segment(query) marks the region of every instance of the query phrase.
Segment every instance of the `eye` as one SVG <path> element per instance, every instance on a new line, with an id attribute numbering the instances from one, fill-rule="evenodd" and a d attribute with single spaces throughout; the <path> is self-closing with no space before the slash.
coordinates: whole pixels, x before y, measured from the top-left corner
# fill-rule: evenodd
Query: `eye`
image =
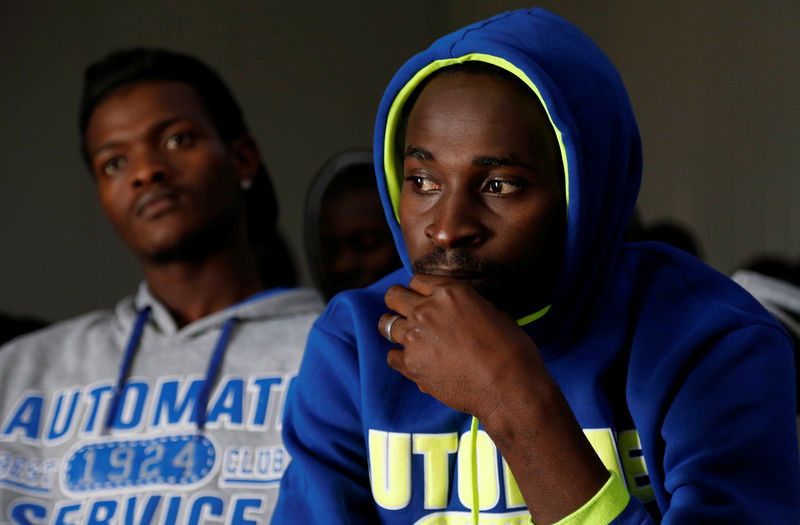
<path id="1" fill-rule="evenodd" d="M 102 173 L 109 176 L 113 176 L 119 174 L 126 167 L 127 163 L 125 157 L 118 156 L 110 159 L 106 161 L 102 164 L 101 169 Z"/>
<path id="2" fill-rule="evenodd" d="M 405 181 L 412 183 L 415 189 L 420 192 L 430 192 L 437 191 L 440 189 L 439 185 L 430 179 L 425 177 L 419 176 L 408 176 Z"/>
<path id="3" fill-rule="evenodd" d="M 173 150 L 190 145 L 193 141 L 194 137 L 188 133 L 176 133 L 167 137 L 165 143 L 165 148 L 168 150 Z"/>
<path id="4" fill-rule="evenodd" d="M 488 182 L 484 188 L 484 191 L 491 194 L 502 195 L 513 193 L 520 190 L 523 186 L 519 183 L 505 180 L 495 179 Z"/>
<path id="5" fill-rule="evenodd" d="M 382 243 L 383 239 L 378 231 L 365 230 L 365 231 L 356 232 L 348 238 L 348 244 L 350 244 L 357 253 L 366 254 L 372 251 Z"/>

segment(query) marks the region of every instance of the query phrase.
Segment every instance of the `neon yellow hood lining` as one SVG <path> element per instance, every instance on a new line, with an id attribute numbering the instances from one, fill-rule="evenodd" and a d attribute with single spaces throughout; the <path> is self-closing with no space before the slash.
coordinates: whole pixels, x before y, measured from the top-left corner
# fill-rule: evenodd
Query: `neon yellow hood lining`
<path id="1" fill-rule="evenodd" d="M 538 88 L 523 71 L 505 59 L 485 54 L 474 53 L 455 58 L 434 61 L 418 71 L 405 85 L 396 96 L 388 112 L 383 148 L 383 161 L 387 187 L 396 219 L 399 223 L 398 207 L 403 178 L 394 147 L 401 113 L 406 102 L 416 88 L 423 80 L 434 72 L 445 67 L 469 61 L 485 62 L 494 65 L 512 73 L 525 83 L 536 95 L 543 107 L 554 130 L 560 151 L 564 173 L 567 210 L 569 209 L 569 198 L 568 161 L 561 131 L 554 123 L 549 109 L 544 100 Z"/>
<path id="2" fill-rule="evenodd" d="M 555 133 L 561 155 L 565 184 L 566 208 L 568 214 L 569 206 L 569 171 L 566 150 L 561 131 L 554 123 L 549 109 L 544 100 L 538 88 L 523 71 L 507 60 L 490 55 L 478 53 L 471 53 L 456 58 L 437 60 L 420 69 L 400 91 L 395 98 L 388 112 L 383 148 L 383 162 L 387 188 L 396 220 L 400 223 L 398 210 L 403 178 L 395 148 L 395 144 L 400 117 L 404 105 L 413 92 L 423 80 L 437 70 L 456 64 L 471 61 L 485 62 L 494 65 L 512 73 L 525 83 L 536 95 L 546 113 Z M 516 321 L 519 326 L 524 326 L 544 316 L 549 311 L 551 304 L 539 310 Z"/>

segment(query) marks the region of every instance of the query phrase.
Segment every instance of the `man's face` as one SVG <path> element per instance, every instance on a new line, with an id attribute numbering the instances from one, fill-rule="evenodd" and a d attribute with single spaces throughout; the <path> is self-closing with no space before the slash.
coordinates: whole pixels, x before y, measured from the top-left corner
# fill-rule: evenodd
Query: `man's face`
<path id="1" fill-rule="evenodd" d="M 543 109 L 532 93 L 510 80 L 487 75 L 469 75 L 454 73 L 436 77 L 423 89 L 409 116 L 405 140 L 404 178 L 399 206 L 399 220 L 414 272 L 448 276 L 467 281 L 498 308 L 518 318 L 531 313 L 546 305 L 562 254 L 565 233 L 566 211 L 563 170 L 554 132 Z"/>
<path id="2" fill-rule="evenodd" d="M 193 88 L 179 81 L 145 81 L 117 88 L 92 111 L 86 132 L 86 145 L 103 209 L 123 240 L 138 257 L 149 260 L 175 256 L 197 244 L 209 241 L 207 233 L 212 232 L 218 237 L 240 219 L 243 204 L 238 194 L 238 177 L 242 176 L 234 149 L 222 141 L 201 100 Z"/>
<path id="3" fill-rule="evenodd" d="M 321 258 L 321 269 L 326 286 L 326 294 L 331 295 L 345 289 L 361 287 L 368 285 L 401 266 L 397 256 L 392 236 L 383 213 L 377 189 L 373 183 L 362 189 L 354 189 L 337 193 L 333 198 L 323 199 L 320 217 Z"/>

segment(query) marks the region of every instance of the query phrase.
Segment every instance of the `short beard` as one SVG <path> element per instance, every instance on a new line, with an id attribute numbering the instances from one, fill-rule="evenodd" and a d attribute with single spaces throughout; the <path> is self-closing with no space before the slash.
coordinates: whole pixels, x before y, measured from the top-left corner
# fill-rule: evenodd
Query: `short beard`
<path id="1" fill-rule="evenodd" d="M 464 250 L 458 249 L 446 250 L 439 246 L 435 246 L 433 250 L 412 262 L 412 269 L 413 273 L 430 273 L 426 270 L 445 267 L 450 268 L 457 268 L 466 273 L 483 275 L 488 277 L 499 273 L 503 266 L 489 260 L 472 256 Z"/>
<path id="2" fill-rule="evenodd" d="M 522 266 L 508 265 L 473 256 L 461 249 L 447 250 L 437 246 L 429 252 L 412 262 L 412 273 L 430 273 L 425 270 L 443 267 L 456 268 L 466 273 L 480 275 L 484 281 L 473 288 L 498 309 L 518 318 L 534 312 L 547 305 L 552 292 L 552 283 L 546 279 L 554 279 L 547 263 L 535 258 L 533 252 L 529 252 L 527 260 L 533 264 Z"/>
<path id="3" fill-rule="evenodd" d="M 201 263 L 212 255 L 222 250 L 227 245 L 231 244 L 237 235 L 237 218 L 235 213 L 231 214 L 226 214 L 218 220 L 197 231 L 188 234 L 176 245 L 148 255 L 147 259 L 152 263 L 158 265 L 180 262 Z"/>

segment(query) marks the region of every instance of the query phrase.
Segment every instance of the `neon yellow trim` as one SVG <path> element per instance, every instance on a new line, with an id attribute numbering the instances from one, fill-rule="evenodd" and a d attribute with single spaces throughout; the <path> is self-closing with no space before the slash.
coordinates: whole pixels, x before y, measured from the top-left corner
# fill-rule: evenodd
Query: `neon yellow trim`
<path id="1" fill-rule="evenodd" d="M 477 451 L 478 421 L 477 417 L 473 416 L 471 424 L 471 450 L 472 498 L 473 502 L 472 509 L 472 516 L 474 525 L 479 525 L 479 518 L 480 502 L 478 488 L 477 455 Z"/>
<path id="2" fill-rule="evenodd" d="M 550 309 L 552 305 L 549 305 L 529 315 L 516 320 L 517 326 L 524 326 L 532 322 L 537 320 L 545 315 Z"/>
<path id="3" fill-rule="evenodd" d="M 630 496 L 623 481 L 616 472 L 610 471 L 610 477 L 603 487 L 581 508 L 558 521 L 555 525 L 597 525 L 610 523 L 624 510 L 630 500 Z"/>
<path id="4" fill-rule="evenodd" d="M 462 525 L 470 523 L 470 513 L 465 511 L 443 511 L 425 515 L 412 525 Z M 530 521 L 529 513 L 526 511 L 516 511 L 505 513 L 484 513 L 480 518 L 480 525 L 528 525 Z"/>
<path id="5" fill-rule="evenodd" d="M 566 150 L 563 140 L 562 133 L 553 121 L 549 110 L 538 88 L 523 71 L 507 60 L 490 55 L 478 53 L 472 53 L 455 58 L 438 60 L 431 63 L 417 72 L 398 93 L 391 105 L 387 117 L 383 153 L 387 187 L 396 218 L 399 224 L 398 208 L 403 178 L 402 161 L 395 149 L 395 143 L 399 119 L 404 105 L 417 86 L 428 76 L 439 69 L 456 64 L 471 61 L 485 62 L 506 70 L 518 77 L 534 92 L 542 105 L 554 130 L 560 150 L 564 172 L 566 205 L 569 210 L 569 171 Z"/>

